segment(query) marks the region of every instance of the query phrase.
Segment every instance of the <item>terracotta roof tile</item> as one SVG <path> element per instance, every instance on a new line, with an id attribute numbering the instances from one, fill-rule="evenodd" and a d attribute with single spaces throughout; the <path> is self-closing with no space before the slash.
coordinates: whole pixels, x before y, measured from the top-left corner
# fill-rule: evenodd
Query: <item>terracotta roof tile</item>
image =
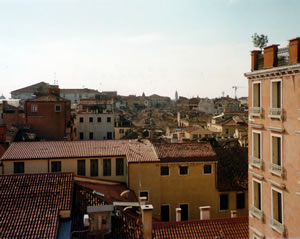
<path id="1" fill-rule="evenodd" d="M 76 181 L 76 184 L 89 189 L 94 190 L 103 194 L 104 194 L 104 196 L 103 200 L 104 200 L 106 204 L 111 204 L 116 201 L 134 202 L 138 201 L 134 192 L 130 190 L 128 191 L 130 192 L 125 195 L 127 196 L 120 196 L 121 193 L 127 190 L 128 190 L 125 185 L 119 184 L 114 184 L 94 183 Z"/>
<path id="2" fill-rule="evenodd" d="M 211 145 L 209 142 L 192 142 L 190 143 L 173 143 L 169 144 L 165 143 L 157 144 L 154 145 L 157 155 L 161 162 L 162 161 L 216 161 L 216 154 Z"/>
<path id="3" fill-rule="evenodd" d="M 154 239 L 166 239 L 170 238 L 175 239 L 194 239 L 198 238 L 205 239 L 214 239 L 218 238 L 227 239 L 244 239 L 249 238 L 249 228 L 248 217 L 238 217 L 236 218 L 219 219 L 203 220 L 192 221 L 178 222 L 153 222 L 153 229 Z"/>
<path id="4" fill-rule="evenodd" d="M 66 158 L 90 157 L 111 156 L 126 156 L 129 163 L 130 162 L 152 162 L 159 161 L 152 147 L 152 145 L 147 139 L 142 142 L 139 142 L 135 140 L 93 140 L 95 141 L 88 140 L 86 141 L 58 141 L 36 142 L 13 142 L 1 159 L 4 160 L 14 160 L 18 159 L 22 160 L 31 159 L 43 159 Z"/>
<path id="5" fill-rule="evenodd" d="M 71 210 L 72 186 L 73 177 L 71 173 L 47 173 L 49 174 L 5 175 L 0 175 L 0 238 L 14 238 L 18 237 L 27 238 L 56 238 L 59 224 L 59 210 Z"/>

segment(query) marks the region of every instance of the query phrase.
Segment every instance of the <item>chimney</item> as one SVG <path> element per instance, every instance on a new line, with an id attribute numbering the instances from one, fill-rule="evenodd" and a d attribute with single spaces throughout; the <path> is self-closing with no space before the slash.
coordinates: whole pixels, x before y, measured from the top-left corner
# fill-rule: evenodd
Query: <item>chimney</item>
<path id="1" fill-rule="evenodd" d="M 298 64 L 300 59 L 300 37 L 297 38 L 289 40 L 289 65 L 296 64 Z"/>
<path id="2" fill-rule="evenodd" d="M 200 211 L 200 220 L 206 220 L 210 219 L 210 212 L 211 206 L 201 206 L 203 207 L 199 207 Z"/>
<path id="3" fill-rule="evenodd" d="M 275 67 L 277 64 L 277 57 L 278 45 L 270 45 L 272 46 L 265 47 L 264 50 L 264 69 Z"/>
<path id="4" fill-rule="evenodd" d="M 146 205 L 141 205 L 142 214 L 143 232 L 143 239 L 152 239 L 152 216 L 153 206 L 150 204 Z"/>
<path id="5" fill-rule="evenodd" d="M 139 197 L 140 205 L 146 205 L 147 197 Z"/>
<path id="6" fill-rule="evenodd" d="M 179 208 L 176 208 L 176 222 L 180 222 L 181 220 L 181 210 L 183 209 Z"/>
<path id="7" fill-rule="evenodd" d="M 231 218 L 233 218 L 237 217 L 237 211 L 235 210 L 231 210 Z"/>
<path id="8" fill-rule="evenodd" d="M 51 94 L 55 95 L 59 97 L 60 95 L 60 89 L 57 87 L 52 87 L 54 86 L 48 88 L 48 93 Z"/>
<path id="9" fill-rule="evenodd" d="M 255 50 L 251 51 L 251 71 L 257 70 L 258 68 L 258 57 L 261 53 L 261 50 Z"/>

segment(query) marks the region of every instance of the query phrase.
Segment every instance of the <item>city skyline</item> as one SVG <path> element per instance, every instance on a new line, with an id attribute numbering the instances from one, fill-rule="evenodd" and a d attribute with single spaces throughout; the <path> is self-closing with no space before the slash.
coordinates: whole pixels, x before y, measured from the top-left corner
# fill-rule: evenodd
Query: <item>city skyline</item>
<path id="1" fill-rule="evenodd" d="M 34 0 L 24 2 L 20 0 L 9 1 L 3 0 L 0 3 L 0 50 L 2 54 L 0 61 L 0 77 L 3 84 L 0 91 L 8 98 L 11 91 L 42 81 L 52 83 L 56 80 L 61 88 L 80 88 L 85 87 L 105 91 L 115 90 L 122 95 L 136 94 L 141 96 L 144 91 L 146 95 L 156 94 L 174 97 L 176 89 L 180 96 L 193 97 L 220 97 L 223 93 L 234 98 L 234 90 L 232 86 L 240 86 L 237 92 L 239 97 L 248 95 L 246 79 L 242 73 L 250 71 L 250 51 L 254 48 L 250 38 L 255 32 L 269 35 L 269 44 L 280 43 L 282 48 L 288 44 L 286 40 L 299 36 L 294 30 L 299 19 L 297 12 L 300 5 L 296 0 L 284 1 L 275 0 L 253 1 L 238 0 L 188 1 L 171 0 L 159 1 L 142 1 L 132 0 L 124 2 L 119 0 L 111 1 L 47 1 L 41 2 Z M 266 12 L 262 6 L 269 6 Z"/>

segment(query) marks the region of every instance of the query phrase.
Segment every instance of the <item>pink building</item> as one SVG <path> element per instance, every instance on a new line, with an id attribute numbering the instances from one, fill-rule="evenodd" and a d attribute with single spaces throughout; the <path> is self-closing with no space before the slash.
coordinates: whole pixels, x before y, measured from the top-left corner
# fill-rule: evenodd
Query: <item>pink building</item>
<path id="1" fill-rule="evenodd" d="M 300 64 L 300 38 L 290 40 L 288 48 L 280 48 L 276 45 L 265 47 L 263 52 L 259 51 L 251 51 L 251 72 L 244 74 L 248 78 L 249 90 L 249 130 L 248 134 L 249 148 L 249 222 L 249 238 L 253 239 L 264 238 L 300 238 L 300 181 L 299 179 L 300 167 Z"/>

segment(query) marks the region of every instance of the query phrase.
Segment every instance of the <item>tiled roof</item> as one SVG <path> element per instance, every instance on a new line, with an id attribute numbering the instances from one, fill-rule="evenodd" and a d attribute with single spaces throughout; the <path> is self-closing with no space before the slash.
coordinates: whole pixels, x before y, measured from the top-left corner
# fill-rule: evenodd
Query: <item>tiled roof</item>
<path id="1" fill-rule="evenodd" d="M 213 133 L 209 130 L 202 127 L 192 126 L 193 127 L 188 127 L 183 130 L 189 133 L 191 133 L 197 131 L 198 133 L 205 134 L 211 134 Z"/>
<path id="2" fill-rule="evenodd" d="M 216 154 L 211 145 L 209 142 L 192 142 L 190 143 L 177 143 L 165 144 L 167 143 L 159 144 L 154 144 L 155 149 L 158 157 L 162 162 L 165 161 L 215 161 L 216 159 Z"/>
<path id="3" fill-rule="evenodd" d="M 61 101 L 65 102 L 63 101 L 70 101 L 60 97 L 53 94 L 47 94 L 45 95 L 41 95 L 31 99 L 25 100 L 28 102 L 38 102 L 45 101 L 50 102 L 48 101 L 54 102 Z"/>
<path id="4" fill-rule="evenodd" d="M 0 175 L 0 238 L 56 238 L 59 224 L 59 210 L 71 210 L 72 186 L 72 181 L 73 177 L 71 173 L 49 173 L 50 174 L 4 175 Z"/>
<path id="5" fill-rule="evenodd" d="M 63 93 L 99 93 L 99 91 L 91 89 L 85 88 L 81 89 L 61 89 L 60 92 Z"/>
<path id="6" fill-rule="evenodd" d="M 134 192 L 130 190 L 129 191 L 125 196 L 120 196 L 121 193 L 127 190 L 126 186 L 119 183 L 114 184 L 94 183 L 76 181 L 76 184 L 89 189 L 94 190 L 100 193 L 104 194 L 104 196 L 103 200 L 104 200 L 106 204 L 111 204 L 116 201 L 133 202 L 137 202 L 137 200 L 136 196 Z"/>
<path id="7" fill-rule="evenodd" d="M 142 142 L 139 142 L 135 140 L 90 140 L 86 141 L 63 141 L 31 142 L 13 142 L 1 159 L 4 160 L 14 160 L 18 159 L 22 160 L 31 159 L 43 159 L 66 158 L 93 157 L 102 157 L 106 156 L 110 157 L 115 156 L 126 156 L 129 163 L 130 162 L 152 162 L 159 161 L 152 147 L 152 145 L 147 139 Z"/>
<path id="8" fill-rule="evenodd" d="M 168 238 L 177 239 L 199 239 L 197 238 L 206 239 L 244 239 L 249 238 L 249 228 L 248 217 L 239 217 L 235 218 L 220 219 L 202 220 L 193 221 L 177 222 L 153 222 L 153 229 L 154 239 L 170 239 Z"/>
<path id="9" fill-rule="evenodd" d="M 35 84 L 22 88 L 12 91 L 11 94 L 26 92 L 31 92 L 42 86 L 49 86 L 49 84 L 44 82 L 40 82 L 36 84 Z"/>

